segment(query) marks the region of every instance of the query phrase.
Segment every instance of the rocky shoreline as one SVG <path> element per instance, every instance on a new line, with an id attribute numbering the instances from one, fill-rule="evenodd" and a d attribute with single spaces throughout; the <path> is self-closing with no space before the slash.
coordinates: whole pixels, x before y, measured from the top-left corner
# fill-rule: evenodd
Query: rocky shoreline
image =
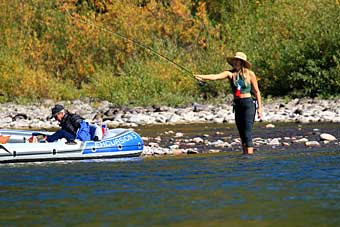
<path id="1" fill-rule="evenodd" d="M 235 124 L 203 124 L 203 126 L 198 124 L 190 125 L 188 130 L 183 128 L 177 131 L 174 125 L 172 130 L 157 130 L 158 134 L 150 135 L 143 137 L 146 146 L 143 153 L 145 155 L 168 155 L 191 154 L 206 153 L 235 152 L 241 155 L 241 144 Z M 339 150 L 339 143 L 337 138 L 340 138 L 340 132 L 338 128 L 340 124 L 328 123 L 311 123 L 307 124 L 293 123 L 278 123 L 276 124 L 256 123 L 254 129 L 254 144 L 255 152 L 262 151 L 276 152 L 317 151 L 324 150 L 328 151 Z M 142 128 L 141 134 L 145 134 Z"/>
<path id="2" fill-rule="evenodd" d="M 58 103 L 63 105 L 71 112 L 77 113 L 92 122 L 100 124 L 104 121 L 110 128 L 117 127 L 129 127 L 136 128 L 148 125 L 208 124 L 209 123 L 221 124 L 219 123 L 234 124 L 234 115 L 232 111 L 231 101 L 227 101 L 230 104 L 211 105 L 193 104 L 189 106 L 181 108 L 176 108 L 161 106 L 154 106 L 147 108 L 135 107 L 137 108 L 119 108 L 107 101 L 95 102 L 80 100 L 59 102 Z M 281 99 L 271 101 L 267 100 L 263 103 L 264 116 L 261 120 L 265 128 L 274 128 L 277 122 L 313 123 L 318 122 L 340 122 L 340 109 L 338 108 L 340 100 L 296 99 L 288 101 Z M 144 155 L 167 154 L 178 154 L 201 153 L 197 147 L 201 145 L 207 146 L 205 151 L 214 152 L 219 152 L 233 148 L 238 149 L 241 145 L 237 134 L 232 138 L 222 137 L 213 141 L 204 137 L 183 138 L 185 137 L 182 132 L 169 131 L 164 133 L 174 138 L 176 138 L 161 147 L 159 144 L 162 139 L 159 135 L 153 138 L 143 137 L 146 145 L 144 151 Z M 44 100 L 43 102 L 27 105 L 20 105 L 12 103 L 8 103 L 0 104 L 0 128 L 31 129 L 37 129 L 50 130 L 59 126 L 54 119 L 50 119 L 50 110 L 56 103 L 50 100 Z M 286 136 L 274 138 L 254 138 L 255 146 L 289 146 L 293 144 L 301 143 L 309 147 L 318 147 L 322 145 L 332 143 L 337 146 L 337 136 L 323 132 L 318 129 L 313 129 L 310 133 L 318 136 L 317 138 L 309 139 L 305 136 L 291 137 Z M 220 135 L 224 134 L 220 131 Z"/>
<path id="3" fill-rule="evenodd" d="M 99 123 L 104 121 L 111 127 L 137 127 L 141 125 L 164 124 L 182 124 L 205 123 L 234 123 L 234 116 L 232 109 L 231 100 L 226 103 L 228 104 L 212 105 L 193 104 L 189 106 L 181 108 L 176 108 L 161 106 L 155 106 L 147 108 L 136 107 L 132 108 L 125 107 L 119 108 L 107 101 L 97 102 L 74 100 L 76 101 L 57 102 L 64 105 L 69 111 L 79 114 L 90 121 Z M 263 122 L 298 122 L 302 123 L 317 122 L 340 122 L 340 110 L 338 107 L 340 103 L 340 99 L 334 100 L 300 99 L 296 99 L 288 101 L 282 99 L 278 99 L 273 101 L 265 101 L 263 107 L 264 113 Z M 0 104 L 0 128 L 39 128 L 46 129 L 58 127 L 57 122 L 49 118 L 51 108 L 55 103 L 49 99 L 42 102 L 28 105 L 21 105 L 10 103 Z"/>

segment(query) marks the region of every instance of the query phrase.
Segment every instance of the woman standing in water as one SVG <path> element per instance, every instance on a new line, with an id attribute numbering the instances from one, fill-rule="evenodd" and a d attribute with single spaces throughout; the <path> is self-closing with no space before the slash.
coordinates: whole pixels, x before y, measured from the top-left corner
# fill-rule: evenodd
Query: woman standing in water
<path id="1" fill-rule="evenodd" d="M 257 110 L 258 118 L 262 118 L 262 107 L 261 96 L 256 77 L 254 72 L 250 70 L 251 64 L 247 61 L 247 57 L 244 53 L 240 52 L 236 52 L 235 56 L 227 58 L 228 63 L 234 68 L 231 70 L 225 71 L 218 74 L 200 75 L 195 75 L 195 78 L 199 80 L 214 80 L 229 79 L 231 87 L 233 92 L 234 98 L 234 103 L 235 119 L 236 125 L 238 129 L 242 144 L 243 152 L 245 154 L 253 154 L 252 130 L 256 111 L 256 104 L 251 96 L 251 92 L 253 92 L 257 101 Z"/>

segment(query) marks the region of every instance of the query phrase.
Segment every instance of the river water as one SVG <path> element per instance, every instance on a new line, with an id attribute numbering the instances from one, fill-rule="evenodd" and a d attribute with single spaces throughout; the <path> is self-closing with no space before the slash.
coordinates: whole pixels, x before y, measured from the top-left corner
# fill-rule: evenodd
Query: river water
<path id="1" fill-rule="evenodd" d="M 93 161 L 57 162 L 14 164 L 0 164 L 0 226 L 129 226 L 133 227 L 166 226 L 187 227 L 210 226 L 340 226 L 340 150 L 335 146 L 325 148 L 279 151 L 267 149 L 260 150 L 253 156 L 242 156 L 239 151 L 230 151 L 214 154 L 150 157 L 118 160 L 114 161 L 105 160 Z M 152 129 L 142 129 L 140 133 L 151 134 Z M 191 126 L 185 126 L 188 131 Z"/>

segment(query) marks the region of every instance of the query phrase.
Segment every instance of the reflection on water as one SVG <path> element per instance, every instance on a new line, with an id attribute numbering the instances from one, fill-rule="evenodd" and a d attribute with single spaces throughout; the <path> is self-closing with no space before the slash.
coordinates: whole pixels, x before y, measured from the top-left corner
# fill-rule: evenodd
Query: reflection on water
<path id="1" fill-rule="evenodd" d="M 8 164 L 0 166 L 0 217 L 0 226 L 173 226 L 237 226 L 244 225 L 267 226 L 340 226 L 340 196 L 340 151 L 296 151 L 294 152 L 260 152 L 253 156 L 243 156 L 236 152 L 229 152 L 216 154 L 125 160 L 114 162 L 63 162 L 32 164 Z"/>

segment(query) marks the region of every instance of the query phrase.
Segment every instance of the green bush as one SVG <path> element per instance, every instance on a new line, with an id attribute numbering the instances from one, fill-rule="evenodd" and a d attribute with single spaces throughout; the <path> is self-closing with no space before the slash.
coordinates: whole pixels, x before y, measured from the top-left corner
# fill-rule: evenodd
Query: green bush
<path id="1" fill-rule="evenodd" d="M 281 96 L 290 95 L 296 97 L 321 95 L 322 96 L 333 95 L 339 93 L 339 67 L 340 23 L 333 23 L 340 20 L 340 8 L 335 1 L 290 1 L 263 1 L 258 6 L 255 11 L 247 11 L 254 8 L 245 9 L 247 14 L 252 16 L 244 18 L 236 18 L 234 22 L 227 22 L 229 27 L 231 23 L 235 26 L 242 25 L 236 32 L 233 46 L 239 46 L 243 50 L 247 50 L 250 58 L 254 64 L 254 70 L 261 79 L 259 83 L 264 95 Z"/>
<path id="2" fill-rule="evenodd" d="M 163 55 L 196 74 L 217 73 L 231 68 L 226 62 L 226 56 L 233 55 L 235 51 L 242 51 L 247 54 L 259 81 L 260 88 L 264 96 L 327 97 L 339 94 L 340 56 L 340 11 L 339 1 L 329 0 L 320 1 L 316 0 L 194 0 L 190 1 L 178 0 L 124 0 L 120 1 L 104 0 L 56 0 L 12 1 L 6 0 L 1 3 L 0 12 L 0 57 L 1 101 L 48 98 L 57 100 L 78 98 L 84 96 L 108 100 L 120 105 L 150 105 L 154 104 L 175 105 L 184 105 L 195 101 L 206 102 L 224 99 L 226 94 L 230 92 L 228 81 L 209 81 L 205 87 L 198 87 L 191 75 L 151 51 L 140 46 L 141 44 Z"/>

